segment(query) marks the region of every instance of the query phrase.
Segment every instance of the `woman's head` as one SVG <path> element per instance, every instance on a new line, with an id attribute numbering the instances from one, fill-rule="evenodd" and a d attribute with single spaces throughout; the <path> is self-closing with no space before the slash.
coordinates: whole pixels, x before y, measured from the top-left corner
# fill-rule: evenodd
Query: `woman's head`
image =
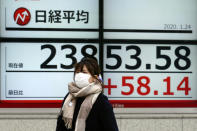
<path id="1" fill-rule="evenodd" d="M 92 58 L 86 57 L 84 57 L 80 62 L 75 65 L 74 78 L 75 82 L 76 81 L 76 77 L 80 76 L 79 75 L 79 73 L 81 77 L 82 75 L 84 80 L 86 76 L 87 78 L 89 74 L 90 77 L 88 81 L 90 82 L 88 83 L 96 82 L 94 81 L 99 80 L 99 76 L 101 72 L 101 71 L 97 62 L 98 61 Z M 77 76 L 76 75 L 77 73 Z"/>
<path id="2" fill-rule="evenodd" d="M 87 57 L 84 57 L 80 62 L 75 65 L 75 70 L 74 74 L 75 73 L 86 71 L 89 71 L 84 73 L 90 73 L 91 75 L 92 76 L 99 75 L 101 72 L 98 64 L 96 59 L 91 58 Z"/>

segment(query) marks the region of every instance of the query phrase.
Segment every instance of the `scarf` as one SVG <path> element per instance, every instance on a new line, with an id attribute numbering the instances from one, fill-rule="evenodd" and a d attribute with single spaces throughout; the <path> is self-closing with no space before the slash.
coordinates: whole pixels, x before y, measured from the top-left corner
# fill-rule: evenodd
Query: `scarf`
<path id="1" fill-rule="evenodd" d="M 90 111 L 91 111 L 92 107 L 96 100 L 98 96 L 102 91 L 102 88 L 99 82 L 95 82 L 83 88 L 78 88 L 74 82 L 72 82 L 68 84 L 69 95 L 67 97 L 63 105 L 62 110 L 63 115 L 62 119 L 64 120 L 65 124 L 65 125 L 68 129 L 72 128 L 72 123 L 74 111 L 76 105 L 76 101 L 78 97 L 85 97 L 84 101 L 83 101 L 79 110 L 79 111 L 76 122 L 75 127 L 75 131 L 85 131 L 85 129 L 86 123 L 85 123 Z"/>

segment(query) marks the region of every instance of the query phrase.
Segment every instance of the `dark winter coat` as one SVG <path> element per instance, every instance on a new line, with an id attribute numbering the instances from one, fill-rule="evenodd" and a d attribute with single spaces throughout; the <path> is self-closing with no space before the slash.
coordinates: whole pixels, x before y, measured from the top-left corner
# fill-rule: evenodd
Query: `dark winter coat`
<path id="1" fill-rule="evenodd" d="M 114 114 L 113 109 L 107 98 L 104 94 L 101 93 L 98 97 L 93 106 L 87 118 L 86 123 L 86 127 L 85 131 L 118 131 L 118 128 Z M 56 131 L 74 131 L 75 127 L 75 125 L 78 113 L 81 105 L 85 98 L 78 98 L 77 101 L 76 106 L 74 112 L 72 125 L 73 125 L 72 129 L 68 129 L 66 128 L 63 120 L 62 119 L 62 115 L 59 115 L 57 119 L 57 124 Z M 63 104 L 66 98 L 68 96 L 66 95 L 63 102 Z"/>

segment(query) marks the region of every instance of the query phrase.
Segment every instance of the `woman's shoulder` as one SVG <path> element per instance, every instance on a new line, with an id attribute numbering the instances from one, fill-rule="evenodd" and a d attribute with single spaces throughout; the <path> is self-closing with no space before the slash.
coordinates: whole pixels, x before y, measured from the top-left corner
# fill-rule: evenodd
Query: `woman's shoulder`
<path id="1" fill-rule="evenodd" d="M 100 93 L 97 99 L 100 101 L 108 101 L 108 100 L 107 96 L 102 93 Z"/>
<path id="2" fill-rule="evenodd" d="M 66 99 L 69 94 L 70 93 L 67 93 L 64 98 L 62 102 L 61 108 L 62 107 Z"/>
<path id="3" fill-rule="evenodd" d="M 98 106 L 102 107 L 102 109 L 107 108 L 112 108 L 112 107 L 107 97 L 108 96 L 106 96 L 102 93 L 100 93 L 98 97 L 96 102 Z"/>

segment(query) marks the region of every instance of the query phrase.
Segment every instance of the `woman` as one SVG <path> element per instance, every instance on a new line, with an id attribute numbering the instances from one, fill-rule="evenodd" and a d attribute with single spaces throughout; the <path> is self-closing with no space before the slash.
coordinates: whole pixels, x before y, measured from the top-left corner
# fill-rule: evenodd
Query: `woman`
<path id="1" fill-rule="evenodd" d="M 69 83 L 68 86 L 69 93 L 65 96 L 60 113 L 57 120 L 57 124 L 56 131 L 118 131 L 118 127 L 116 121 L 113 111 L 113 109 L 107 98 L 103 93 L 103 86 L 101 81 L 99 78 L 100 70 L 97 61 L 92 58 L 83 58 L 80 62 L 76 64 L 74 74 L 74 82 Z"/>

